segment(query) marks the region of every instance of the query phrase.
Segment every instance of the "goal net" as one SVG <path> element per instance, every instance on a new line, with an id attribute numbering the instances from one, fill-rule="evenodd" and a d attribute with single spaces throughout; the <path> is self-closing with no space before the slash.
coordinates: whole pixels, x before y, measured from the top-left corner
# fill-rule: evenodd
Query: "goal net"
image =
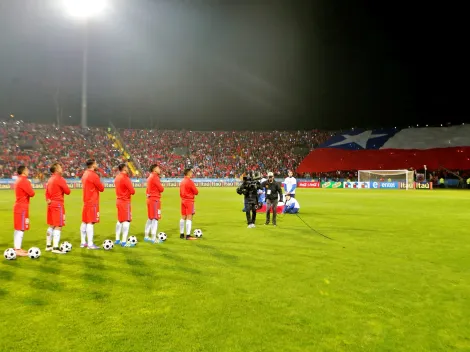
<path id="1" fill-rule="evenodd" d="M 403 183 L 405 189 L 413 188 L 414 178 L 414 171 L 404 170 L 358 170 L 358 182 L 371 182 L 369 183 L 377 182 L 381 182 L 394 183 L 396 182 Z"/>

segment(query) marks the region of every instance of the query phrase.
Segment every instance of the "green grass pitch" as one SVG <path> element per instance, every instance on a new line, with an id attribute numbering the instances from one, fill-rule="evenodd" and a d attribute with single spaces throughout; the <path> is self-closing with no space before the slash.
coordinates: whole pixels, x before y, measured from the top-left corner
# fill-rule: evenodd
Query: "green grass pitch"
<path id="1" fill-rule="evenodd" d="M 297 190 L 305 222 L 335 240 L 328 240 L 316 234 L 294 215 L 280 216 L 277 228 L 264 226 L 264 215 L 259 215 L 256 229 L 246 229 L 241 199 L 232 188 L 201 188 L 196 204 L 197 214 L 192 228 L 202 228 L 205 237 L 199 241 L 183 241 L 178 238 L 179 202 L 177 189 L 166 189 L 162 200 L 163 216 L 159 228 L 170 236 L 164 244 L 151 245 L 143 242 L 143 229 L 146 218 L 144 190 L 140 189 L 134 199 L 131 232 L 141 240 L 136 248 L 116 248 L 109 252 L 80 249 L 81 191 L 75 189 L 66 200 L 67 223 L 61 237 L 74 245 L 73 252 L 62 256 L 44 252 L 38 261 L 20 258 L 15 261 L 0 260 L 0 351 L 259 351 L 470 351 L 470 232 L 469 227 L 470 191 Z M 43 192 L 39 191 L 32 201 L 30 212 L 32 229 L 25 234 L 24 248 L 45 246 L 45 204 Z M 101 223 L 95 226 L 96 242 L 114 238 L 115 219 L 114 190 L 107 188 L 101 199 Z M 0 191 L 1 250 L 12 246 L 12 191 Z"/>

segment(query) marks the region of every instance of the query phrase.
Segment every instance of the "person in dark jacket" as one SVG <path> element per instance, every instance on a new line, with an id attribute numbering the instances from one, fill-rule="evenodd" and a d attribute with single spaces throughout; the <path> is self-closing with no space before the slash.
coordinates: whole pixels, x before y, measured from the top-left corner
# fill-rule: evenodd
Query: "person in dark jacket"
<path id="1" fill-rule="evenodd" d="M 260 176 L 256 175 L 257 177 L 253 178 L 249 177 L 245 177 L 243 182 L 237 189 L 237 193 L 244 196 L 244 208 L 243 210 L 246 214 L 247 223 L 249 228 L 254 228 L 256 220 L 256 212 L 258 208 L 258 192 L 261 188 L 259 181 L 258 180 Z"/>
<path id="2" fill-rule="evenodd" d="M 270 214 L 271 208 L 273 211 L 273 226 L 276 226 L 277 208 L 278 203 L 278 199 L 282 199 L 282 189 L 279 184 L 275 182 L 273 173 L 269 172 L 267 181 L 263 182 L 261 186 L 265 193 L 266 197 L 266 203 L 267 207 L 266 214 L 266 221 L 265 225 L 269 225 L 270 221 Z"/>

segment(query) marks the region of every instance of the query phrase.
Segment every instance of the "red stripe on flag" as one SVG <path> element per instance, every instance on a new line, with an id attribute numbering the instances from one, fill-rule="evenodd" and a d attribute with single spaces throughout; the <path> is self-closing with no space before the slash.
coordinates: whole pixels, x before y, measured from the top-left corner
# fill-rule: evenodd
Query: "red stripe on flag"
<path id="1" fill-rule="evenodd" d="M 328 172 L 340 170 L 344 171 L 349 170 L 383 170 L 406 169 L 410 168 L 419 169 L 426 165 L 428 169 L 436 170 L 443 167 L 449 169 L 470 169 L 470 147 L 454 147 L 450 148 L 440 148 L 421 150 L 391 149 L 369 150 L 348 150 L 332 148 L 325 148 L 314 150 L 302 161 L 297 169 L 298 173 L 311 172 Z"/>

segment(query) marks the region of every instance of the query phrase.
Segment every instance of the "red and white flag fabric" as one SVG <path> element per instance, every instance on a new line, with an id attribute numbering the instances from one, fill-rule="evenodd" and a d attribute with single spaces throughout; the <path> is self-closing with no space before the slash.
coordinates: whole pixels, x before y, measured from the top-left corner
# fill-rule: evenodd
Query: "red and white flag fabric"
<path id="1" fill-rule="evenodd" d="M 327 172 L 341 170 L 380 170 L 407 169 L 411 168 L 421 169 L 426 165 L 428 169 L 433 170 L 442 168 L 453 169 L 470 169 L 470 125 L 459 125 L 461 126 L 443 127 L 411 128 L 407 129 L 354 130 L 336 135 L 318 148 L 314 150 L 302 161 L 297 170 L 298 173 L 311 172 Z"/>

